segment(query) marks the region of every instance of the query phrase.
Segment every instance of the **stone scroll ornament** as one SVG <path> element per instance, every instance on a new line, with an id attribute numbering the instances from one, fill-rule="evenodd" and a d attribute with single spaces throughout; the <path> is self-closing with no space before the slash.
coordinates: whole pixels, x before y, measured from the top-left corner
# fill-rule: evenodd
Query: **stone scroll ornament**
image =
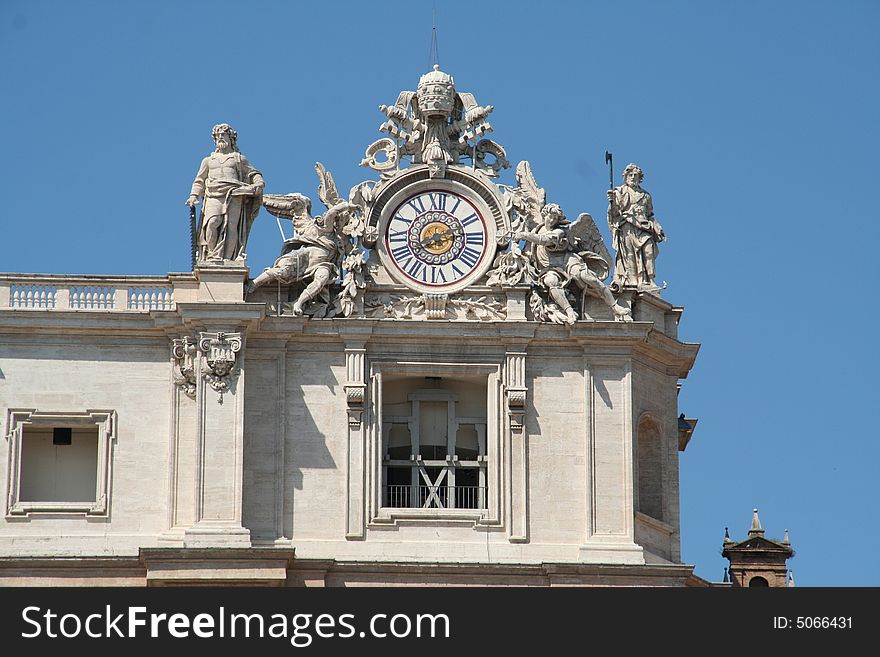
<path id="1" fill-rule="evenodd" d="M 205 367 L 202 372 L 205 380 L 212 389 L 219 393 L 218 403 L 223 404 L 223 395 L 229 391 L 230 381 L 239 374 L 240 370 L 236 363 L 236 358 L 242 347 L 242 337 L 240 333 L 212 332 L 200 332 L 198 346 L 203 355 Z"/>
<path id="2" fill-rule="evenodd" d="M 449 165 L 458 164 L 462 158 L 470 158 L 474 167 L 491 177 L 497 177 L 501 170 L 510 166 L 503 148 L 495 142 L 480 137 L 493 130 L 487 119 L 494 107 L 478 105 L 473 94 L 456 91 L 453 77 L 435 65 L 432 70 L 421 77 L 416 91 L 402 91 L 394 105 L 381 105 L 380 110 L 388 118 L 380 127 L 380 131 L 388 133 L 389 137 L 378 140 L 368 147 L 361 164 L 384 173 L 398 166 L 402 157 L 411 157 L 413 164 L 427 164 L 431 178 L 444 178 Z M 384 153 L 384 158 L 376 159 L 379 153 Z"/>
<path id="3" fill-rule="evenodd" d="M 263 206 L 278 219 L 290 219 L 293 224 L 294 236 L 284 241 L 280 255 L 272 266 L 246 283 L 245 292 L 249 294 L 258 288 L 271 283 L 294 284 L 302 288 L 291 308 L 292 314 L 316 317 L 351 316 L 357 307 L 356 301 L 365 286 L 364 272 L 365 258 L 360 241 L 364 231 L 364 215 L 374 182 L 368 181 L 353 187 L 347 201 L 340 198 L 332 175 L 319 162 L 315 166 L 319 179 L 318 195 L 328 211 L 317 217 L 311 215 L 311 200 L 303 194 L 297 193 L 263 195 Z"/>
<path id="4" fill-rule="evenodd" d="M 504 189 L 509 211 L 515 216 L 511 245 L 508 251 L 498 256 L 489 275 L 489 284 L 504 286 L 528 284 L 534 288 L 529 300 L 529 305 L 533 318 L 537 321 L 561 324 L 572 324 L 579 319 L 579 312 L 574 308 L 569 295 L 577 291 L 582 312 L 587 293 L 600 299 L 610 308 L 617 321 L 631 321 L 631 311 L 618 303 L 609 287 L 602 282 L 609 276 L 611 257 L 591 216 L 583 212 L 575 222 L 569 222 L 559 205 L 546 203 L 546 192 L 538 186 L 527 161 L 521 161 L 516 170 L 517 187 Z"/>
<path id="5" fill-rule="evenodd" d="M 193 338 L 186 336 L 179 339 L 174 339 L 172 346 L 173 370 L 173 381 L 189 399 L 196 399 L 196 358 L 198 353 L 196 342 Z"/>

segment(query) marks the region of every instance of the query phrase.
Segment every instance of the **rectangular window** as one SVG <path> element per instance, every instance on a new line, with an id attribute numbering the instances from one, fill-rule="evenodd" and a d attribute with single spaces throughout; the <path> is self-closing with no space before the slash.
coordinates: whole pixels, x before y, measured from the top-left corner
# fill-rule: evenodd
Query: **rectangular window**
<path id="1" fill-rule="evenodd" d="M 24 515 L 43 512 L 60 513 L 82 513 L 90 515 L 107 515 L 108 502 L 111 467 L 111 445 L 115 432 L 115 411 L 91 410 L 81 413 L 46 413 L 28 409 L 9 409 L 7 416 L 8 465 L 7 484 L 9 492 L 6 511 L 8 516 Z"/>
<path id="2" fill-rule="evenodd" d="M 486 383 L 477 378 L 405 377 L 389 377 L 385 382 L 383 417 L 385 438 L 383 460 L 384 489 L 383 506 L 395 508 L 486 509 L 487 469 L 486 449 L 487 401 Z"/>
<path id="3" fill-rule="evenodd" d="M 501 473 L 499 465 L 499 438 L 503 431 L 503 415 L 499 407 L 500 389 L 500 367 L 496 365 L 401 363 L 372 362 L 371 371 L 371 438 L 376 454 L 375 498 L 371 505 L 372 523 L 396 522 L 401 519 L 440 518 L 468 519 L 481 524 L 498 524 L 500 512 L 499 490 Z"/>
<path id="4" fill-rule="evenodd" d="M 22 430 L 20 479 L 21 483 L 19 499 L 23 502 L 80 502 L 92 504 L 96 501 L 98 450 L 98 427 L 83 428 L 59 427 L 55 428 L 24 426 Z"/>

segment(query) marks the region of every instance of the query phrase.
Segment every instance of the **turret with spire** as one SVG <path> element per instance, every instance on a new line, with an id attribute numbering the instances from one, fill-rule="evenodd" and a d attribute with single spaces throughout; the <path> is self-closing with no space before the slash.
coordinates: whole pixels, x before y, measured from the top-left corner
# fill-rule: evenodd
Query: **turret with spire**
<path id="1" fill-rule="evenodd" d="M 731 586 L 744 587 L 777 587 L 794 586 L 793 576 L 786 566 L 787 560 L 795 555 L 791 545 L 787 528 L 781 541 L 767 538 L 755 507 L 747 538 L 740 542 L 732 540 L 726 527 L 722 551 L 722 556 L 729 560 L 728 570 Z"/>

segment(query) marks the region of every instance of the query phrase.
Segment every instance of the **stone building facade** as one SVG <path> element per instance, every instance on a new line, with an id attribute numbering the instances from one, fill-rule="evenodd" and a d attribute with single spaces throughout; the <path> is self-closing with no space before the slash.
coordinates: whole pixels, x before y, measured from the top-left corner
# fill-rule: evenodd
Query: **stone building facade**
<path id="1" fill-rule="evenodd" d="M 0 390 L 6 465 L 0 485 L 5 506 L 0 525 L 0 584 L 166 585 L 206 583 L 329 586 L 378 585 L 702 585 L 681 560 L 678 461 L 697 422 L 679 413 L 677 395 L 699 349 L 677 338 L 682 310 L 663 299 L 653 279 L 653 259 L 663 230 L 638 202 L 640 176 L 629 193 L 643 214 L 632 213 L 610 191 L 609 222 L 626 259 L 617 258 L 616 284 L 604 285 L 615 264 L 589 214 L 570 222 L 538 186 L 526 161 L 517 166 L 517 187 L 496 184 L 495 177 L 508 165 L 503 147 L 485 138 L 491 106 L 482 107 L 436 67 L 385 111 L 384 137 L 368 147 L 364 162 L 380 175 L 341 199 L 331 175 L 319 165 L 319 195 L 328 210 L 313 218 L 309 199 L 301 194 L 263 194 L 261 174 L 252 167 L 230 186 L 295 228 L 274 265 L 252 280 L 244 256 L 211 258 L 236 231 L 234 254 L 245 252 L 247 217 L 235 224 L 226 204 L 202 213 L 192 271 L 157 277 L 0 274 Z M 219 167 L 235 167 L 237 134 L 224 124 L 215 129 Z M 205 158 L 190 205 L 210 200 L 213 162 Z M 627 265 L 647 256 L 652 266 L 627 272 Z M 220 233 L 204 229 L 213 219 Z"/>

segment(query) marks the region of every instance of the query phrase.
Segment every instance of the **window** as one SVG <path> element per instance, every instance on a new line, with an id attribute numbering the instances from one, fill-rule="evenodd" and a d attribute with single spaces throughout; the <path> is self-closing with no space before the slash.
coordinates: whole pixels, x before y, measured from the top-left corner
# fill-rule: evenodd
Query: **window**
<path id="1" fill-rule="evenodd" d="M 502 450 L 500 446 L 507 420 L 500 401 L 504 399 L 500 363 L 435 363 L 371 360 L 369 369 L 368 449 L 374 466 L 369 473 L 369 522 L 375 526 L 402 521 L 437 519 L 474 522 L 476 526 L 501 526 L 501 491 L 503 487 Z"/>
<path id="2" fill-rule="evenodd" d="M 10 409 L 7 418 L 8 465 L 7 484 L 9 492 L 7 500 L 7 517 L 41 512 L 80 513 L 91 515 L 106 515 L 108 509 L 111 441 L 115 432 L 115 412 L 91 410 L 81 413 L 43 413 L 28 409 Z"/>
<path id="3" fill-rule="evenodd" d="M 486 433 L 486 385 L 473 380 L 427 377 L 390 379 L 386 383 L 383 412 L 383 506 L 396 508 L 485 509 L 487 484 Z"/>

